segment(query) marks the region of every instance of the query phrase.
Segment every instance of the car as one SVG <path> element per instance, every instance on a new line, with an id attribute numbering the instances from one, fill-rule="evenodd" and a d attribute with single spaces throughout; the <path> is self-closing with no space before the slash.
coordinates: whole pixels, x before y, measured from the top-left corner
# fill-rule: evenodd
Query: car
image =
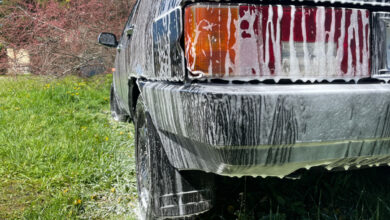
<path id="1" fill-rule="evenodd" d="M 215 204 L 215 176 L 240 177 L 250 176 L 273 177 L 288 177 L 298 170 L 322 167 L 328 170 L 345 170 L 390 164 L 390 87 L 387 83 L 390 75 L 390 1 L 386 0 L 314 0 L 264 2 L 249 0 L 245 1 L 149 0 L 138 0 L 132 11 L 119 41 L 111 33 L 102 33 L 99 37 L 99 43 L 117 49 L 111 96 L 111 109 L 113 117 L 120 121 L 133 121 L 135 125 L 136 165 L 139 201 L 145 219 L 190 217 L 210 210 Z"/>

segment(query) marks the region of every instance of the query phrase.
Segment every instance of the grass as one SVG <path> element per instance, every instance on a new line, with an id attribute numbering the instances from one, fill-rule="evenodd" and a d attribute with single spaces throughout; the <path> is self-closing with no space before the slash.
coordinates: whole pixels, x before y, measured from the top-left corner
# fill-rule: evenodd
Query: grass
<path id="1" fill-rule="evenodd" d="M 109 112 L 109 92 L 112 75 L 106 75 L 87 79 L 72 77 L 60 79 L 52 79 L 40 77 L 0 77 L 0 219 L 135 219 L 136 190 L 133 140 L 134 136 L 132 124 L 113 122 Z M 299 180 L 268 178 L 227 178 L 217 177 L 217 204 L 213 211 L 205 215 L 202 219 L 237 219 L 241 220 L 266 219 L 390 219 L 390 168 L 371 168 L 357 171 L 341 172 L 327 172 L 316 170 L 304 172 Z"/>
<path id="2" fill-rule="evenodd" d="M 112 75 L 106 75 L 87 79 L 75 77 L 69 77 L 61 79 L 53 79 L 38 77 L 19 77 L 15 78 L 5 77 L 0 77 L 0 219 L 60 219 L 69 218 L 116 219 L 121 218 L 134 219 L 134 209 L 136 198 L 133 134 L 133 125 L 115 122 L 110 118 L 109 107 L 109 93 Z"/>

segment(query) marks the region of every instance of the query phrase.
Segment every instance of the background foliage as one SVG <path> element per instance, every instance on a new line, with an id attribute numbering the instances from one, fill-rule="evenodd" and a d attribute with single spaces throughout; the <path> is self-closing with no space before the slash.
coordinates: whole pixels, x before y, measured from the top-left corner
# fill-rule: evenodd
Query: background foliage
<path id="1" fill-rule="evenodd" d="M 67 0 L 63 1 L 47 0 L 7 0 L 0 8 L 0 43 L 8 48 L 17 49 L 24 49 L 28 51 L 31 57 L 30 71 L 36 74 L 65 75 L 78 72 L 84 67 L 93 66 L 101 66 L 108 70 L 112 67 L 115 51 L 102 47 L 97 44 L 97 38 L 100 32 L 111 32 L 119 36 L 135 0 Z M 0 64 L 4 69 L 9 61 L 5 57 L 5 51 L 0 49 Z"/>

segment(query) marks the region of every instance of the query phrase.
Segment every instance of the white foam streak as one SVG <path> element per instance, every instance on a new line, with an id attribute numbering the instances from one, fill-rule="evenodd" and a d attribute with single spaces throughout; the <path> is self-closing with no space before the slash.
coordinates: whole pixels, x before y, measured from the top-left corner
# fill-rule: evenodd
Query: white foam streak
<path id="1" fill-rule="evenodd" d="M 270 58 L 270 52 L 269 54 L 270 49 L 269 40 L 270 34 L 269 34 L 271 31 L 271 36 L 273 35 L 274 31 L 272 19 L 273 15 L 273 10 L 272 6 L 269 6 L 268 11 L 268 18 L 266 26 L 266 30 L 265 39 L 266 37 L 265 46 L 265 65 L 263 65 L 267 68 L 264 68 L 264 75 L 270 75 L 269 69 L 268 69 Z"/>
<path id="2" fill-rule="evenodd" d="M 281 29 L 280 31 L 281 22 L 283 15 L 283 7 L 280 5 L 277 6 L 278 15 L 277 22 L 276 27 L 277 25 L 276 38 L 276 42 L 274 39 L 273 44 L 275 59 L 275 71 L 276 73 L 280 73 L 283 71 L 281 61 L 282 61 L 281 52 L 281 43 L 280 39 L 281 35 Z M 273 33 L 272 36 L 274 37 Z"/>
<path id="3" fill-rule="evenodd" d="M 302 8 L 302 20 L 301 24 L 303 40 L 303 44 L 304 60 L 304 72 L 302 75 L 310 74 L 311 70 L 311 63 L 309 57 L 309 53 L 307 45 L 307 35 L 306 24 L 306 20 L 305 9 L 303 5 Z"/>
<path id="4" fill-rule="evenodd" d="M 337 74 L 337 70 L 335 67 L 335 50 L 334 52 L 335 46 L 335 31 L 336 21 L 335 10 L 336 9 L 332 8 L 332 17 L 331 28 L 328 34 L 329 37 L 328 44 L 327 52 L 326 57 L 327 57 L 326 64 L 327 64 L 326 67 L 327 67 L 326 76 L 336 76 Z"/>
<path id="5" fill-rule="evenodd" d="M 351 49 L 352 40 L 354 37 L 354 33 L 357 28 L 356 29 L 357 21 L 357 11 L 355 10 L 352 12 L 350 24 L 348 28 L 348 67 L 347 75 L 351 77 L 354 76 L 353 60 L 352 53 L 352 47 Z M 355 39 L 355 42 L 357 42 L 357 39 Z"/>
<path id="6" fill-rule="evenodd" d="M 291 12 L 290 31 L 289 43 L 290 49 L 290 75 L 293 76 L 300 74 L 299 63 L 296 52 L 294 40 L 294 29 L 295 13 L 296 11 L 295 6 L 291 6 Z"/>
<path id="7" fill-rule="evenodd" d="M 313 74 L 318 74 L 322 73 L 325 69 L 326 60 L 325 51 L 325 43 L 326 39 L 325 26 L 325 8 L 323 7 L 319 7 L 317 8 L 316 21 L 316 37 L 314 49 L 314 55 L 315 57 L 313 61 L 314 70 Z"/>
<path id="8" fill-rule="evenodd" d="M 212 43 L 213 45 L 212 39 L 212 35 L 211 37 L 209 33 L 208 37 L 209 45 L 209 57 L 213 57 L 213 52 Z M 212 64 L 213 59 L 210 59 L 209 62 L 208 73 L 212 75 L 213 73 L 213 62 Z"/>
<path id="9" fill-rule="evenodd" d="M 363 59 L 362 68 L 362 73 L 363 73 L 369 70 L 369 64 L 368 64 L 370 52 L 370 48 L 369 37 L 367 37 L 371 34 L 367 33 L 366 34 L 367 27 L 369 30 L 369 18 L 370 17 L 366 16 L 366 11 L 362 10 L 361 11 L 362 18 L 363 30 L 360 31 L 363 31 L 363 56 L 362 61 Z"/>
<path id="10" fill-rule="evenodd" d="M 259 65 L 259 61 L 257 60 L 258 56 L 257 43 L 257 37 L 255 31 L 254 25 L 256 20 L 257 14 L 256 12 L 252 12 L 249 9 L 245 11 L 243 16 L 239 20 L 238 25 L 245 21 L 250 25 L 247 29 L 239 29 L 237 25 L 237 29 L 241 31 L 238 32 L 239 36 L 238 35 L 239 47 L 239 53 L 238 51 L 239 56 L 237 57 L 238 61 L 236 63 L 239 68 L 239 72 L 236 73 L 236 75 L 250 75 L 254 73 L 252 72 L 258 73 L 260 72 Z"/>

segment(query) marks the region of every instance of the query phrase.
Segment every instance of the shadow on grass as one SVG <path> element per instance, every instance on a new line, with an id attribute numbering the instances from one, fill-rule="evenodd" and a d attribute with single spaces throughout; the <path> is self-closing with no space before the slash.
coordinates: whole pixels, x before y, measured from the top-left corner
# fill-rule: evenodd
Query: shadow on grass
<path id="1" fill-rule="evenodd" d="M 14 219 L 18 218 L 23 211 L 29 208 L 32 201 L 39 200 L 39 197 L 43 194 L 36 188 L 38 188 L 36 184 L 29 183 L 25 181 L 12 180 L 0 179 L 0 219 Z"/>
<path id="2" fill-rule="evenodd" d="M 359 170 L 350 171 L 328 172 L 321 169 L 316 169 L 303 172 L 301 178 L 295 180 L 291 179 L 267 178 L 230 178 L 218 177 L 217 182 L 217 206 L 206 216 L 202 216 L 201 219 L 237 219 L 241 220 L 264 219 L 390 219 L 390 167 L 381 167 L 379 168 L 370 168 Z"/>

